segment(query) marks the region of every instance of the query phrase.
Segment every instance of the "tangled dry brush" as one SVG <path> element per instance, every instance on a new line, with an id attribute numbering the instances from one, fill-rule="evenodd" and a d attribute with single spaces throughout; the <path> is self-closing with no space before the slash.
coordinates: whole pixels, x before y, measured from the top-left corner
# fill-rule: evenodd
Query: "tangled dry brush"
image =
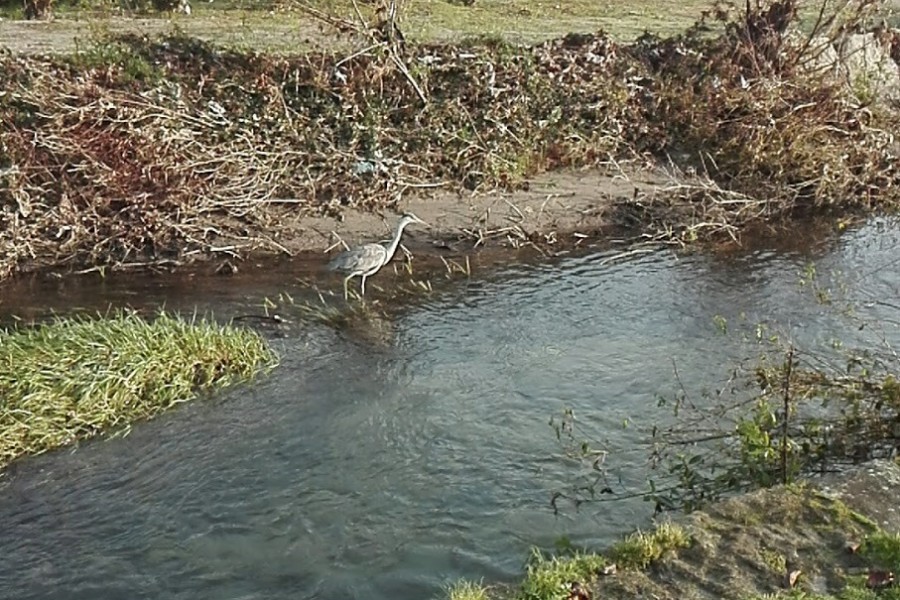
<path id="1" fill-rule="evenodd" d="M 680 156 L 706 174 L 703 185 L 681 185 L 668 193 L 621 203 L 612 217 L 682 237 L 732 233 L 747 222 L 821 210 L 869 208 L 897 201 L 896 110 L 859 101 L 839 79 L 799 68 L 810 45 L 788 39 L 796 7 L 789 0 L 749 9 L 736 16 L 719 13 L 714 36 L 701 26 L 669 40 L 645 37 L 631 45 L 619 45 L 603 35 L 575 35 L 526 48 L 495 42 L 414 46 L 391 36 L 370 36 L 355 54 L 319 52 L 293 56 L 270 56 L 218 49 L 194 39 L 176 37 L 155 41 L 130 36 L 111 39 L 77 55 L 44 57 L 0 55 L 0 241 L 0 277 L 34 266 L 89 265 L 181 261 L 206 252 L 278 244 L 268 236 L 293 214 L 381 208 L 418 189 L 436 186 L 463 189 L 515 186 L 523 177 L 547 170 L 638 157 L 668 160 Z"/>

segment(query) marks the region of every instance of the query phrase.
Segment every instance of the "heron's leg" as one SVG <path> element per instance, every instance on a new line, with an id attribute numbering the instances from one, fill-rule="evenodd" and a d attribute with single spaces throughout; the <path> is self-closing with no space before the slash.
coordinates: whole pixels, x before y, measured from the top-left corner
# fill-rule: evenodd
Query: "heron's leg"
<path id="1" fill-rule="evenodd" d="M 361 282 L 361 296 L 363 296 L 364 298 L 365 292 L 365 287 L 366 275 L 362 275 Z"/>
<path id="2" fill-rule="evenodd" d="M 344 294 L 345 300 L 346 302 L 349 298 L 349 290 L 348 285 L 350 280 L 353 276 L 352 274 L 345 278 L 344 279 L 343 285 L 344 289 Z"/>

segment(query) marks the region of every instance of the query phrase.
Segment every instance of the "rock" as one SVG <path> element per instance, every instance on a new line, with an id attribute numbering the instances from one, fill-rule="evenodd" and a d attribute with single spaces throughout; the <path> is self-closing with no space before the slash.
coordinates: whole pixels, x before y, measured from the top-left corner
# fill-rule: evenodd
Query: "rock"
<path id="1" fill-rule="evenodd" d="M 891 55 L 892 40 L 900 35 L 898 31 L 885 29 L 863 33 L 849 34 L 835 43 L 825 38 L 813 39 L 807 51 L 809 58 L 804 66 L 807 71 L 814 73 L 830 72 L 846 82 L 849 90 L 863 104 L 878 102 L 892 103 L 900 100 L 900 67 Z"/>
<path id="2" fill-rule="evenodd" d="M 895 101 L 900 99 L 900 68 L 891 56 L 890 41 L 872 32 L 862 34 L 854 34 L 847 37 L 838 49 L 843 71 L 851 88 L 861 100 L 880 100 Z"/>

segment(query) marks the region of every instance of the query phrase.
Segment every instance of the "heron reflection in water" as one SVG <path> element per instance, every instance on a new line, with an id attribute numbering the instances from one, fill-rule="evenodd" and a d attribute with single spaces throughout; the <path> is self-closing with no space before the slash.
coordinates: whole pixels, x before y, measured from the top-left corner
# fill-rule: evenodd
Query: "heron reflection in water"
<path id="1" fill-rule="evenodd" d="M 379 243 L 371 243 L 343 252 L 334 258 L 328 265 L 328 270 L 349 273 L 344 279 L 344 298 L 349 299 L 349 292 L 348 287 L 350 279 L 356 276 L 361 276 L 361 296 L 365 296 L 365 286 L 366 278 L 375 274 L 392 259 L 395 254 L 404 230 L 410 224 L 416 223 L 428 226 L 425 222 L 412 213 L 405 213 L 397 225 L 392 239 L 387 246 Z"/>

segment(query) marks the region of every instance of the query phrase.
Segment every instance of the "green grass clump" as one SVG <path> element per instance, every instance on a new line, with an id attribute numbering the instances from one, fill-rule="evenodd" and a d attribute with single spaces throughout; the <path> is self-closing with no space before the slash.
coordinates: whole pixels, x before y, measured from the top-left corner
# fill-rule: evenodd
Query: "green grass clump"
<path id="1" fill-rule="evenodd" d="M 650 533 L 638 531 L 631 534 L 612 548 L 610 552 L 611 557 L 618 567 L 625 569 L 641 569 L 645 568 L 671 550 L 691 546 L 691 537 L 682 526 L 672 523 L 663 523 Z"/>
<path id="2" fill-rule="evenodd" d="M 883 532 L 877 532 L 867 537 L 861 548 L 862 555 L 882 568 L 896 572 L 900 572 L 900 534 L 894 534 Z"/>
<path id="3" fill-rule="evenodd" d="M 136 52 L 128 45 L 114 39 L 99 38 L 81 51 L 74 53 L 69 58 L 69 64 L 72 69 L 79 72 L 87 71 L 91 69 L 105 69 L 109 82 L 115 81 L 119 85 L 142 82 L 148 85 L 160 83 L 162 79 L 162 70 L 158 68 L 145 57 Z"/>
<path id="4" fill-rule="evenodd" d="M 837 596 L 836 600 L 898 600 L 900 597 L 900 588 L 894 586 L 878 591 L 866 588 L 861 580 L 855 587 L 847 587 Z M 815 600 L 833 600 L 835 597 L 827 596 L 815 597 Z"/>
<path id="5" fill-rule="evenodd" d="M 107 318 L 59 318 L 50 323 L 32 328 L 17 328 L 0 333 L 0 469 L 18 457 L 37 454 L 154 416 L 201 393 L 251 378 L 262 368 L 276 364 L 276 357 L 262 338 L 252 331 L 217 324 L 206 319 L 188 320 L 164 313 L 149 321 L 133 313 L 120 313 Z"/>
<path id="6" fill-rule="evenodd" d="M 526 576 L 519 591 L 515 597 L 519 600 L 565 600 L 569 595 L 569 584 L 574 583 L 588 583 L 594 580 L 599 572 L 608 564 L 607 559 L 600 555 L 589 553 L 576 553 L 570 556 L 548 558 L 542 555 L 539 551 L 535 550 L 527 568 Z"/>
<path id="7" fill-rule="evenodd" d="M 456 583 L 449 587 L 447 591 L 447 596 L 448 600 L 489 600 L 488 589 L 481 584 L 463 580 Z"/>

